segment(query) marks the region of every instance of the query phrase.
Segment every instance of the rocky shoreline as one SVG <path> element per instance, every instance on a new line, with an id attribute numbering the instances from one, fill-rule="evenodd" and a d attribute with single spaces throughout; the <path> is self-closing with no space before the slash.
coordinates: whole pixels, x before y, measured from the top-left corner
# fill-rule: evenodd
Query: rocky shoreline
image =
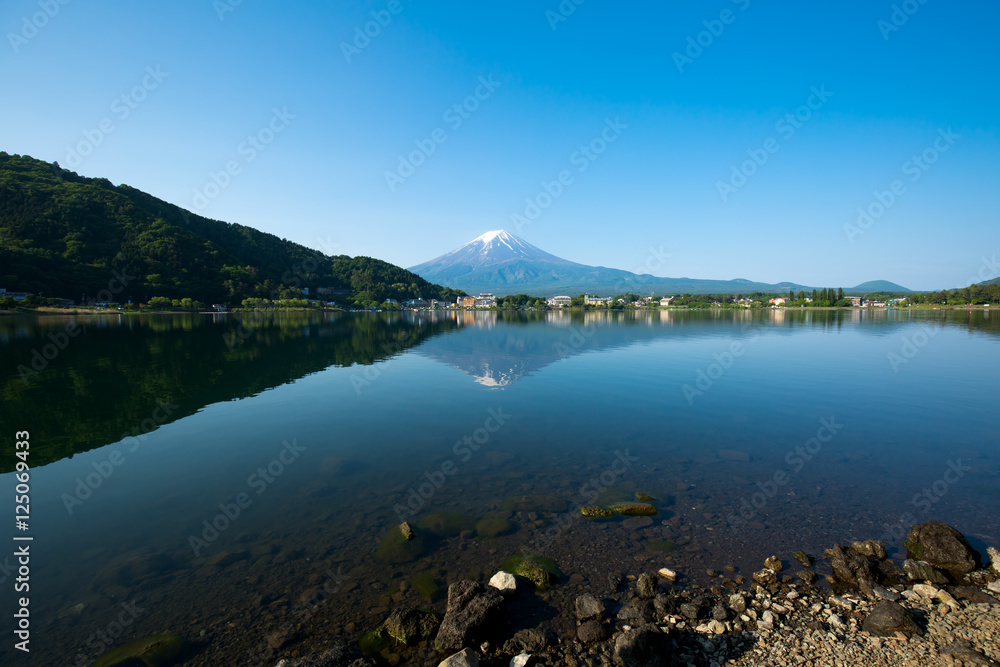
<path id="1" fill-rule="evenodd" d="M 883 544 L 873 540 L 831 547 L 821 558 L 833 573 L 819 582 L 813 557 L 798 551 L 786 560 L 774 555 L 749 579 L 734 574 L 732 568 L 708 572 L 714 586 L 676 586 L 676 573 L 668 569 L 626 577 L 611 572 L 604 587 L 577 596 L 571 609 L 547 608 L 548 616 L 565 616 L 563 627 L 575 627 L 575 632 L 559 636 L 542 626 L 519 628 L 517 613 L 527 603 L 540 603 L 535 590 L 559 583 L 552 566 L 529 556 L 515 563 L 517 572 L 498 572 L 489 582 L 461 581 L 450 584 L 445 616 L 407 607 L 396 608 L 356 646 L 334 646 L 314 656 L 281 659 L 275 667 L 344 667 L 422 665 L 447 667 L 551 665 L 644 667 L 686 665 L 865 665 L 869 667 L 896 665 L 1000 665 L 1000 553 L 990 547 L 986 564 L 961 533 L 948 525 L 932 521 L 912 527 L 904 545 L 908 557 L 901 565 L 888 558 Z"/>

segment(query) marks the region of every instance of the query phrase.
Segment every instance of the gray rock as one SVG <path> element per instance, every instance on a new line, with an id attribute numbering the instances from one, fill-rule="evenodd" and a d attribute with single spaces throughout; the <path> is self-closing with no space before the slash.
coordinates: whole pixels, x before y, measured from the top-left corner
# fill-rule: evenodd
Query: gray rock
<path id="1" fill-rule="evenodd" d="M 965 600 L 972 604 L 979 604 L 1000 605 L 1000 600 L 993 596 L 982 591 L 977 588 L 967 587 L 957 587 L 952 590 L 955 598 Z"/>
<path id="2" fill-rule="evenodd" d="M 479 658 L 475 651 L 469 648 L 466 648 L 461 651 L 440 662 L 438 667 L 480 667 Z"/>
<path id="3" fill-rule="evenodd" d="M 534 629 L 522 629 L 515 633 L 514 636 L 507 640 L 503 646 L 502 652 L 510 654 L 529 653 L 541 653 L 546 649 L 549 643 L 549 639 L 542 630 L 536 628 Z"/>
<path id="4" fill-rule="evenodd" d="M 939 649 L 940 655 L 953 658 L 965 665 L 980 665 L 988 667 L 1000 667 L 1000 663 L 995 661 L 976 650 L 968 640 L 963 639 L 959 639 Z"/>
<path id="5" fill-rule="evenodd" d="M 645 625 L 624 632 L 616 638 L 613 656 L 615 663 L 628 667 L 669 667 L 671 659 L 672 648 L 669 636 L 663 633 L 654 625 Z"/>
<path id="6" fill-rule="evenodd" d="M 752 577 L 754 581 L 764 587 L 772 586 L 777 584 L 778 580 L 775 572 L 768 568 L 764 568 L 753 573 Z"/>
<path id="7" fill-rule="evenodd" d="M 723 621 L 727 620 L 728 616 L 728 612 L 724 605 L 720 603 L 716 603 L 712 609 L 711 615 L 714 620 L 719 621 Z"/>
<path id="8" fill-rule="evenodd" d="M 808 570 L 802 570 L 796 573 L 797 577 L 807 584 L 813 584 L 817 580 L 818 576 L 814 571 Z"/>
<path id="9" fill-rule="evenodd" d="M 903 564 L 903 571 L 906 577 L 910 581 L 928 581 L 935 584 L 945 584 L 948 582 L 947 577 L 925 561 L 906 559 Z"/>
<path id="10" fill-rule="evenodd" d="M 577 637 L 579 641 L 585 644 L 589 644 L 607 639 L 608 635 L 606 627 L 596 620 L 590 620 L 580 625 L 577 629 Z"/>
<path id="11" fill-rule="evenodd" d="M 730 596 L 728 602 L 730 608 L 737 614 L 742 614 L 746 609 L 746 599 L 743 594 L 735 593 Z"/>
<path id="12" fill-rule="evenodd" d="M 961 579 L 980 566 L 980 554 L 974 550 L 963 535 L 953 527 L 937 521 L 929 521 L 911 528 L 905 543 L 908 558 L 925 561 L 937 569 L 946 571 L 956 579 Z"/>
<path id="13" fill-rule="evenodd" d="M 783 571 L 783 564 L 780 559 L 775 556 L 769 556 L 765 561 L 765 567 L 771 570 L 776 573 Z"/>
<path id="14" fill-rule="evenodd" d="M 635 599 L 626 604 L 617 614 L 617 619 L 635 624 L 642 624 L 652 621 L 655 617 L 655 606 L 653 602 L 648 600 Z"/>
<path id="15" fill-rule="evenodd" d="M 993 547 L 988 547 L 987 550 L 988 555 L 991 561 L 991 566 L 993 570 L 996 574 L 1000 574 L 1000 550 Z"/>
<path id="16" fill-rule="evenodd" d="M 887 601 L 881 601 L 875 605 L 871 612 L 865 619 L 862 626 L 863 630 L 880 637 L 893 637 L 897 631 L 907 636 L 923 636 L 923 631 L 905 608 L 895 602 Z"/>
<path id="17" fill-rule="evenodd" d="M 680 612 L 686 617 L 691 620 L 697 620 L 701 614 L 701 610 L 698 605 L 688 602 L 680 605 Z"/>
<path id="18" fill-rule="evenodd" d="M 284 659 L 278 662 L 276 667 L 367 667 L 375 664 L 371 659 L 361 658 L 358 652 L 343 646 L 338 646 L 315 655 L 294 659 Z"/>
<path id="19" fill-rule="evenodd" d="M 596 597 L 589 593 L 586 593 L 577 597 L 575 603 L 575 611 L 577 620 L 582 621 L 602 618 L 605 611 L 605 607 Z"/>
<path id="20" fill-rule="evenodd" d="M 503 632 L 505 622 L 504 611 L 504 597 L 494 588 L 485 586 L 475 581 L 466 580 L 457 582 L 449 586 L 446 612 L 435 641 L 437 650 L 458 649 L 468 646 L 477 646 L 483 641 L 497 636 Z"/>
<path id="21" fill-rule="evenodd" d="M 874 596 L 872 586 L 880 580 L 881 574 L 877 566 L 877 559 L 863 554 L 853 548 L 846 548 L 840 545 L 836 545 L 831 549 L 827 550 L 833 571 L 833 580 L 832 584 L 834 591 L 840 593 L 846 591 L 859 591 L 870 597 Z"/>
<path id="22" fill-rule="evenodd" d="M 877 584 L 873 586 L 873 591 L 876 597 L 885 600 L 893 601 L 893 602 L 897 601 L 902 597 L 898 592 L 887 589 L 884 587 Z"/>
<path id="23" fill-rule="evenodd" d="M 649 599 L 654 598 L 659 590 L 657 582 L 652 576 L 647 573 L 643 573 L 639 575 L 637 582 L 637 593 L 640 598 Z"/>
<path id="24" fill-rule="evenodd" d="M 527 667 L 531 662 L 532 656 L 527 653 L 521 653 L 521 654 L 514 656 L 509 663 L 509 667 Z"/>
<path id="25" fill-rule="evenodd" d="M 879 560 L 883 560 L 887 558 L 887 554 L 884 546 L 880 541 L 873 540 L 854 542 L 851 546 L 852 549 L 865 556 L 873 557 Z"/>

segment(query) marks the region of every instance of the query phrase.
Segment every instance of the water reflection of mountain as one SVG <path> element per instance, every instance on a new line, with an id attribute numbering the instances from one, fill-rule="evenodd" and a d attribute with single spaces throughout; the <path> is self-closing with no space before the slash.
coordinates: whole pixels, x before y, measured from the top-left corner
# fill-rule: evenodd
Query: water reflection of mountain
<path id="1" fill-rule="evenodd" d="M 415 352 L 450 366 L 471 376 L 479 384 L 494 388 L 503 388 L 555 362 L 588 352 L 618 348 L 659 340 L 681 339 L 714 333 L 729 338 L 751 337 L 759 335 L 788 335 L 807 329 L 838 329 L 847 323 L 864 335 L 884 336 L 892 334 L 918 321 L 930 327 L 964 327 L 970 331 L 1000 335 L 1000 317 L 981 311 L 952 311 L 930 312 L 839 310 L 800 311 L 779 309 L 737 311 L 716 309 L 704 311 L 551 311 L 535 313 L 468 311 L 437 314 L 437 319 L 454 321 L 458 328 L 449 335 L 428 339 Z M 718 329 L 719 323 L 736 324 L 735 328 Z"/>
<path id="2" fill-rule="evenodd" d="M 330 367 L 371 364 L 399 354 L 430 338 L 457 328 L 453 320 L 418 317 L 408 314 L 381 317 L 281 312 L 241 323 L 237 316 L 121 316 L 69 318 L 60 316 L 0 318 L 0 355 L 4 362 L 0 423 L 30 425 L 32 466 L 40 465 L 140 434 L 192 414 L 209 404 L 248 397 Z M 0 462 L 0 472 L 14 468 L 13 450 L 6 450 Z M 68 342 L 56 355 L 54 345 L 55 338 Z M 66 338 L 67 324 L 76 323 L 75 335 Z M 34 362 L 37 373 L 22 374 Z"/>

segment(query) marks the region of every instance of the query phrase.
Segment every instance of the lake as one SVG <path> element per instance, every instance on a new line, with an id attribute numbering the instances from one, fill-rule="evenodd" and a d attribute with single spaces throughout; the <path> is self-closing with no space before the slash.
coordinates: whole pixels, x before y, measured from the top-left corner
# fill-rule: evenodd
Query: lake
<path id="1" fill-rule="evenodd" d="M 563 633 L 561 614 L 583 590 L 602 587 L 610 571 L 628 575 L 670 566 L 687 582 L 711 585 L 707 570 L 731 566 L 746 578 L 772 553 L 786 559 L 799 548 L 821 558 L 825 548 L 857 539 L 882 538 L 897 559 L 908 526 L 933 518 L 953 524 L 981 549 L 1000 540 L 1000 444 L 996 393 L 1000 376 L 1000 313 L 985 311 L 713 311 L 472 313 L 468 312 L 355 314 L 188 315 L 12 316 L 0 318 L 0 353 L 4 363 L 2 489 L 13 506 L 16 431 L 30 431 L 30 529 L 5 533 L 30 536 L 31 658 L 0 644 L 2 664 L 86 665 L 117 644 L 169 631 L 188 640 L 191 664 L 274 664 L 291 650 L 304 654 L 325 642 L 356 641 L 399 604 L 442 610 L 447 583 L 463 578 L 488 579 L 507 558 L 526 550 L 554 559 L 563 575 L 551 591 L 519 599 L 517 617 L 527 628 L 542 622 Z M 654 518 L 583 519 L 578 507 L 636 500 L 636 493 L 653 497 Z M 0 551 L 5 610 L 14 610 L 15 547 Z M 285 650 L 268 648 L 268 636 L 291 628 Z M 396 539 L 400 521 L 410 522 L 418 537 L 410 543 Z"/>

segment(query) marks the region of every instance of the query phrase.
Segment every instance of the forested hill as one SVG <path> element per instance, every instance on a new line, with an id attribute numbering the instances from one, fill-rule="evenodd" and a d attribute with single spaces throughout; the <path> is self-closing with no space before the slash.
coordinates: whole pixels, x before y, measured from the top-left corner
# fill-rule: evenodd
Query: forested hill
<path id="1" fill-rule="evenodd" d="M 405 269 L 368 257 L 327 256 L 317 251 L 243 225 L 213 220 L 198 216 L 127 185 L 115 186 L 106 179 L 86 178 L 53 164 L 0 151 L 0 288 L 76 300 L 112 293 L 113 300 L 143 302 L 155 296 L 237 304 L 247 297 L 273 298 L 308 286 L 312 296 L 320 286 L 350 291 L 349 303 L 365 304 L 391 298 L 399 300 L 419 297 L 452 300 L 459 292 L 433 284 Z"/>

